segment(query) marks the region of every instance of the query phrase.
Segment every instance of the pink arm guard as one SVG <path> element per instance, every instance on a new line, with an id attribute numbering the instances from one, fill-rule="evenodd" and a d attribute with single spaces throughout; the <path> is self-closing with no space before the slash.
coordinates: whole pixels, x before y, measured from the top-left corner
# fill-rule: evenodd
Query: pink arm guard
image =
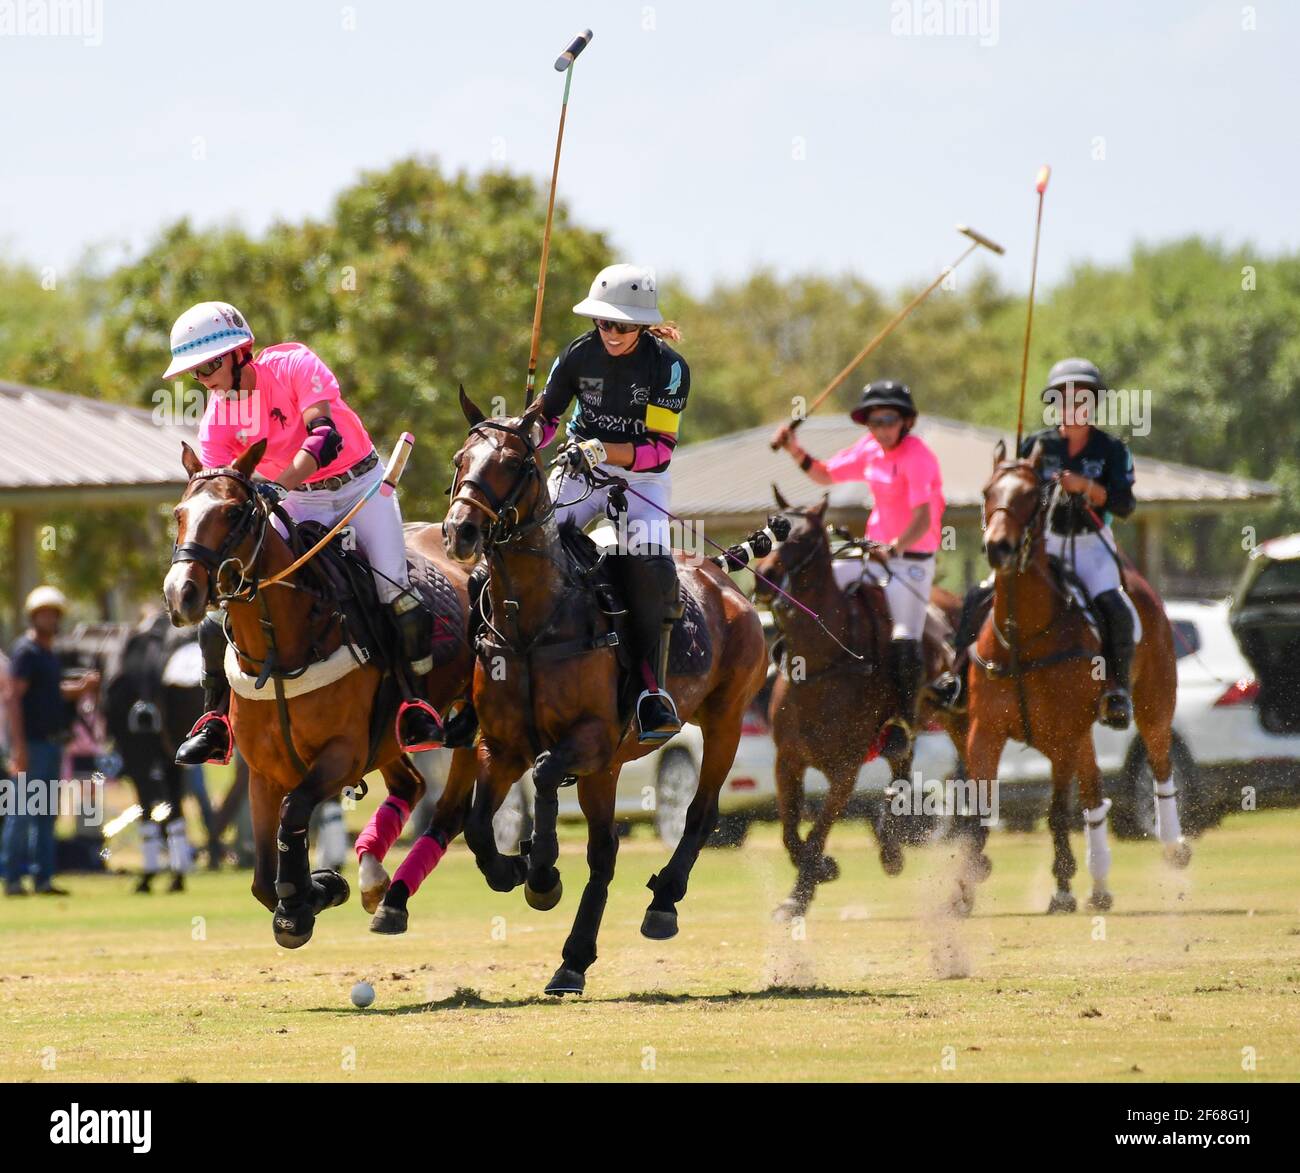
<path id="1" fill-rule="evenodd" d="M 633 463 L 631 467 L 632 471 L 640 471 L 657 468 L 670 462 L 673 451 L 673 446 L 661 439 L 638 442 L 635 448 Z"/>

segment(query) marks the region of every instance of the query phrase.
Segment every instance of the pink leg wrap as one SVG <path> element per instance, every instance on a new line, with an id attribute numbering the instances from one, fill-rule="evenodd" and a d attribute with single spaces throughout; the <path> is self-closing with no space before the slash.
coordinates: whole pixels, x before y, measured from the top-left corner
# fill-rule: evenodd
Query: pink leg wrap
<path id="1" fill-rule="evenodd" d="M 394 875 L 393 882 L 403 882 L 412 896 L 442 858 L 445 848 L 429 835 L 421 835 Z"/>
<path id="2" fill-rule="evenodd" d="M 410 806 L 405 800 L 390 795 L 377 809 L 354 844 L 358 862 L 364 854 L 371 854 L 381 863 L 398 837 L 410 814 Z"/>

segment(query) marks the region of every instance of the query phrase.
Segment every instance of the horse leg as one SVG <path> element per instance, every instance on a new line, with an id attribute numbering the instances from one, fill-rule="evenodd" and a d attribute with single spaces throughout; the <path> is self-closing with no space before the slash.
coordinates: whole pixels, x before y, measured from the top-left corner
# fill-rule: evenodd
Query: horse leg
<path id="1" fill-rule="evenodd" d="M 390 886 L 385 875 L 385 889 L 371 919 L 370 931 L 387 935 L 397 935 L 405 932 L 409 922 L 408 901 L 443 857 L 447 847 L 464 826 L 472 795 L 476 768 L 474 750 L 464 746 L 453 751 L 446 782 L 428 826 L 415 841 L 411 849 L 396 870 Z"/>
<path id="2" fill-rule="evenodd" d="M 559 872 L 555 866 L 559 851 L 556 827 L 558 816 L 558 788 L 565 778 L 574 774 L 590 775 L 604 762 L 608 762 L 613 747 L 606 722 L 595 716 L 578 721 L 555 746 L 539 755 L 534 764 L 533 777 L 535 792 L 533 833 L 530 842 L 520 847 L 529 864 L 525 885 L 525 898 L 530 907 L 546 912 L 558 904 L 563 890 Z"/>
<path id="3" fill-rule="evenodd" d="M 477 753 L 477 778 L 472 801 L 463 827 L 466 841 L 475 857 L 476 863 L 492 891 L 509 892 L 523 883 L 527 870 L 527 862 L 522 855 L 504 856 L 497 849 L 492 823 L 493 817 L 513 784 L 524 772 L 527 764 L 521 759 L 508 757 L 492 751 L 485 742 L 480 742 Z"/>
<path id="4" fill-rule="evenodd" d="M 902 847 L 904 841 L 899 816 L 893 811 L 893 800 L 899 792 L 899 784 L 910 778 L 913 754 L 910 749 L 901 754 L 886 757 L 891 773 L 891 781 L 883 792 L 880 812 L 873 827 L 878 841 L 881 866 L 887 876 L 901 875 L 905 862 Z"/>
<path id="5" fill-rule="evenodd" d="M 340 736 L 330 740 L 312 762 L 300 784 L 285 795 L 281 803 L 277 836 L 278 862 L 275 891 L 278 901 L 274 910 L 273 927 L 276 942 L 287 949 L 299 948 L 311 939 L 316 915 L 325 909 L 346 902 L 350 891 L 346 881 L 337 872 L 326 870 L 311 871 L 308 857 L 307 834 L 312 811 L 325 798 L 334 794 L 351 775 L 355 760 L 351 739 Z"/>
<path id="6" fill-rule="evenodd" d="M 790 895 L 777 909 L 774 915 L 775 919 L 786 920 L 803 916 L 815 894 L 817 884 L 837 879 L 840 871 L 834 859 L 823 854 L 831 827 L 842 813 L 857 778 L 857 768 L 850 766 L 833 772 L 828 793 L 807 837 L 797 866 L 798 870 L 794 886 Z"/>
<path id="7" fill-rule="evenodd" d="M 802 756 L 797 754 L 786 744 L 778 743 L 775 766 L 776 798 L 782 833 L 782 841 L 792 864 L 799 869 L 803 851 L 803 841 L 798 833 L 804 798 L 804 778 L 806 763 Z"/>
<path id="8" fill-rule="evenodd" d="M 663 872 L 652 875 L 646 886 L 654 893 L 641 927 L 642 936 L 663 941 L 672 937 L 678 932 L 676 905 L 685 896 L 690 873 L 701 849 L 717 823 L 719 793 L 733 761 L 740 737 L 743 709 L 742 702 L 738 699 L 721 713 L 699 713 L 703 736 L 703 753 L 697 791 L 688 809 L 683 835 Z"/>
<path id="9" fill-rule="evenodd" d="M 276 832 L 281 796 L 271 785 L 268 778 L 250 768 L 248 785 L 250 810 L 255 847 L 253 880 L 251 890 L 256 899 L 272 912 L 276 908 L 275 880 L 278 857 L 276 845 Z"/>
<path id="10" fill-rule="evenodd" d="M 1078 903 L 1070 890 L 1070 881 L 1077 871 L 1077 866 L 1069 841 L 1070 785 L 1074 775 L 1075 752 L 1052 758 L 1052 796 L 1049 809 L 1048 823 L 1053 843 L 1053 874 L 1058 886 L 1049 903 L 1048 913 L 1075 912 Z"/>
<path id="11" fill-rule="evenodd" d="M 975 787 L 978 801 L 978 787 L 997 788 L 997 772 L 1008 735 L 1001 725 L 977 719 L 973 714 L 966 727 L 966 736 L 960 755 L 965 764 L 965 779 Z M 961 870 L 951 904 L 952 909 L 960 915 L 968 915 L 974 908 L 975 891 L 974 884 L 987 877 L 993 867 L 991 861 L 984 851 L 989 829 L 979 823 L 976 815 L 977 828 L 972 828 L 965 865 Z"/>
<path id="12" fill-rule="evenodd" d="M 355 843 L 362 906 L 366 912 L 374 913 L 389 887 L 390 878 L 382 862 L 401 832 L 424 789 L 424 778 L 405 754 L 380 768 L 389 794 L 375 811 Z"/>
<path id="13" fill-rule="evenodd" d="M 1080 743 L 1076 769 L 1079 780 L 1079 792 L 1085 827 L 1086 862 L 1094 886 L 1086 906 L 1091 910 L 1105 912 L 1113 906 L 1113 897 L 1106 885 L 1111 862 L 1107 823 L 1111 800 L 1103 797 L 1102 777 L 1096 759 L 1090 731 Z"/>
<path id="14" fill-rule="evenodd" d="M 1143 672 L 1135 689 L 1135 722 L 1143 741 L 1153 777 L 1156 830 L 1166 860 L 1174 867 L 1185 868 L 1190 862 L 1192 852 L 1183 835 L 1177 803 L 1177 789 L 1174 781 L 1171 755 L 1172 741 L 1172 705 L 1168 703 L 1168 696 L 1173 696 L 1173 685 L 1169 686 L 1167 696 L 1158 696 L 1149 683 L 1149 677 Z"/>
<path id="15" fill-rule="evenodd" d="M 585 987 L 585 973 L 597 957 L 596 942 L 607 899 L 608 888 L 614 874 L 618 845 L 614 814 L 617 771 L 605 771 L 583 777 L 578 784 L 578 798 L 588 825 L 587 859 L 589 874 L 572 928 L 562 951 L 563 962 L 545 988 L 547 994 L 561 996 L 567 993 L 582 993 Z"/>

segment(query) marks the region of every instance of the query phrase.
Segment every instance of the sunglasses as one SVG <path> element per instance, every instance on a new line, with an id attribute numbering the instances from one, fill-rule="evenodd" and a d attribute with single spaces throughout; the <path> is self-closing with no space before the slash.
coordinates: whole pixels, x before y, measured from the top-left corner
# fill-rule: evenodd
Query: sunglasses
<path id="1" fill-rule="evenodd" d="M 595 319 L 595 325 L 600 330 L 620 334 L 627 334 L 632 333 L 640 329 L 639 324 L 622 322 L 600 319 Z"/>
<path id="2" fill-rule="evenodd" d="M 215 359 L 200 364 L 192 369 L 191 373 L 196 376 L 203 377 L 207 377 L 215 373 L 222 365 L 226 356 L 223 355 Z"/>
<path id="3" fill-rule="evenodd" d="M 875 412 L 867 418 L 867 427 L 888 427 L 900 422 L 902 418 L 901 414 L 894 412 Z"/>

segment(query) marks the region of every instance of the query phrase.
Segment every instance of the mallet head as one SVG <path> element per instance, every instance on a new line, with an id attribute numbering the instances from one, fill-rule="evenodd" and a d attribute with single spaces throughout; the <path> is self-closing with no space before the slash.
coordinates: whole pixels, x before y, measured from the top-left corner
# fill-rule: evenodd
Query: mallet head
<path id="1" fill-rule="evenodd" d="M 586 47 L 593 37 L 592 29 L 587 29 L 574 38 L 570 44 L 556 60 L 554 67 L 557 72 L 563 72 L 570 68 L 576 58 Z"/>
<path id="2" fill-rule="evenodd" d="M 1005 248 L 968 226 L 960 224 L 956 226 L 958 231 L 975 242 L 999 255 L 1004 255 Z"/>
<path id="3" fill-rule="evenodd" d="M 1038 172 L 1035 186 L 1036 190 L 1040 195 L 1044 193 L 1049 181 L 1051 170 L 1050 165 L 1043 165 Z"/>

